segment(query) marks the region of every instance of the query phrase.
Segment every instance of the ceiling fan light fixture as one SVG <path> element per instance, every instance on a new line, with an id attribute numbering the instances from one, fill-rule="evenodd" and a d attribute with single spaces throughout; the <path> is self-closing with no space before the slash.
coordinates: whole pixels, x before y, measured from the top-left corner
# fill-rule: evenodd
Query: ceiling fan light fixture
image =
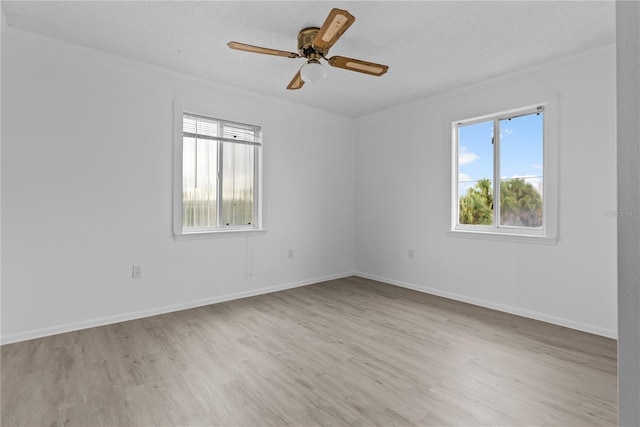
<path id="1" fill-rule="evenodd" d="M 315 83 L 321 80 L 326 77 L 327 73 L 327 69 L 322 65 L 318 59 L 310 59 L 300 68 L 300 75 L 302 79 L 305 83 Z"/>

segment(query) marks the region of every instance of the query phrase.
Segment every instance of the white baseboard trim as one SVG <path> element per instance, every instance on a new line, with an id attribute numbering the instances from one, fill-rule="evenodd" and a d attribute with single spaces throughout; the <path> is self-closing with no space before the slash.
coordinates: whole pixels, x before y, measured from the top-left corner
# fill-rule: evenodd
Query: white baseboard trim
<path id="1" fill-rule="evenodd" d="M 355 272 L 356 276 L 373 280 L 433 295 L 442 297 L 504 312 L 569 328 L 609 338 L 617 339 L 617 331 L 613 330 L 549 315 L 493 302 L 457 294 L 436 289 L 424 286 L 420 286 L 413 284 L 388 278 L 360 272 Z"/>
<path id="2" fill-rule="evenodd" d="M 346 272 L 344 273 L 325 276 L 272 286 L 241 292 L 160 307 L 136 312 L 124 313 L 110 316 L 91 319 L 28 331 L 7 335 L 1 337 L 0 342 L 2 345 L 64 333 L 76 331 L 89 328 L 96 327 L 163 314 L 209 305 L 222 302 L 250 297 L 309 285 L 326 281 L 344 278 L 356 274 L 352 272 Z"/>

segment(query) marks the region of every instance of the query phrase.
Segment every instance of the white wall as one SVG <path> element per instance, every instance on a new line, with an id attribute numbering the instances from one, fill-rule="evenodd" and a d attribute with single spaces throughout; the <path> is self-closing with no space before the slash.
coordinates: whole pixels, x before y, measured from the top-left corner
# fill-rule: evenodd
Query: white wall
<path id="1" fill-rule="evenodd" d="M 616 131 L 615 46 L 598 50 L 406 105 L 359 119 L 356 155 L 356 271 L 365 276 L 612 337 L 616 336 L 616 218 L 604 214 L 616 208 Z M 452 121 L 533 104 L 553 98 L 558 98 L 559 118 L 559 242 L 553 246 L 451 237 L 447 232 L 450 228 L 450 138 Z M 407 251 L 415 248 L 415 259 L 409 259 Z"/>
<path id="2" fill-rule="evenodd" d="M 640 142 L 640 3 L 629 1 L 617 1 L 616 5 L 617 53 L 618 159 L 618 208 L 621 215 L 618 221 L 618 289 L 619 331 L 618 347 L 619 413 L 618 421 L 620 426 L 640 426 L 640 242 Z"/>
<path id="3" fill-rule="evenodd" d="M 2 343 L 89 326 L 344 276 L 353 272 L 354 164 L 355 121 L 213 84 L 11 29 L 2 37 Z M 264 187 L 266 234 L 175 242 L 172 237 L 172 98 L 178 97 L 221 118 L 264 126 Z M 144 279 L 131 279 L 132 264 L 143 264 Z M 288 259 L 288 248 L 295 249 L 295 258 Z"/>
<path id="4" fill-rule="evenodd" d="M 354 120 L 216 85 L 11 29 L 2 38 L 2 339 L 3 343 L 308 283 L 358 272 L 362 275 L 609 336 L 616 336 L 616 220 L 603 212 L 616 209 L 615 96 L 615 51 L 614 46 Z M 560 243 L 552 246 L 464 239 L 449 236 L 450 121 L 537 102 L 548 96 L 560 99 Z M 222 118 L 262 125 L 265 133 L 265 215 L 268 232 L 262 235 L 176 242 L 171 238 L 172 99 L 177 96 Z M 144 265 L 144 279 L 130 279 L 132 263 Z M 497 258 L 502 260 L 500 271 L 489 273 Z M 297 251 L 294 260 L 287 257 L 289 247 Z M 415 260 L 407 257 L 408 248 L 415 249 Z"/>

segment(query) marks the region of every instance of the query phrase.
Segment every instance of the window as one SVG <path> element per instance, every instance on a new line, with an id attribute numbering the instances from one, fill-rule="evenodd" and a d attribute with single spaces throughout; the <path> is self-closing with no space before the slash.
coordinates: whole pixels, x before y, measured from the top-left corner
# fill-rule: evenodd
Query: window
<path id="1" fill-rule="evenodd" d="M 556 193 L 547 182 L 546 147 L 545 105 L 538 105 L 482 117 L 453 122 L 453 147 L 452 230 L 481 233 L 551 237 L 548 215 L 553 216 L 546 190 Z"/>
<path id="2" fill-rule="evenodd" d="M 180 207 L 176 206 L 174 225 L 176 235 L 255 230 L 260 228 L 260 171 L 261 129 L 257 126 L 238 123 L 187 113 L 182 113 L 182 130 L 177 153 L 181 159 L 176 159 L 177 190 L 175 195 Z"/>

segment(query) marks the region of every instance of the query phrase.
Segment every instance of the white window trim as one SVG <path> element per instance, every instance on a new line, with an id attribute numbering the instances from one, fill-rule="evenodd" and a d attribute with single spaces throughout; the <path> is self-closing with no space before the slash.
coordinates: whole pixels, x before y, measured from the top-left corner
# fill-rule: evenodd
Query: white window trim
<path id="1" fill-rule="evenodd" d="M 183 230 L 183 209 L 182 202 L 183 184 L 182 180 L 183 150 L 183 117 L 185 113 L 197 116 L 201 114 L 185 109 L 181 100 L 176 98 L 173 103 L 173 117 L 174 121 L 173 130 L 173 234 L 174 240 L 184 240 L 226 237 L 241 237 L 265 232 L 263 213 L 263 165 L 262 144 L 259 145 L 259 153 L 256 160 L 256 213 L 255 224 L 251 226 L 239 226 L 215 228 L 204 227 L 190 230 Z"/>
<path id="2" fill-rule="evenodd" d="M 558 190 L 559 186 L 558 163 L 559 148 L 558 131 L 558 101 L 556 96 L 550 99 L 523 107 L 515 108 L 462 120 L 450 121 L 451 131 L 449 143 L 451 147 L 451 190 L 450 194 L 451 202 L 451 226 L 448 232 L 449 236 L 527 243 L 554 244 L 558 243 Z M 459 123 L 470 124 L 491 120 L 497 117 L 521 114 L 529 112 L 533 113 L 539 107 L 543 107 L 544 111 L 543 182 L 543 227 L 539 229 L 529 229 L 520 227 L 468 225 L 458 223 L 459 216 L 458 179 L 458 151 L 457 130 Z M 494 171 L 499 172 L 494 159 Z M 497 149 L 493 156 L 500 156 Z M 500 207 L 494 204 L 494 211 Z"/>

